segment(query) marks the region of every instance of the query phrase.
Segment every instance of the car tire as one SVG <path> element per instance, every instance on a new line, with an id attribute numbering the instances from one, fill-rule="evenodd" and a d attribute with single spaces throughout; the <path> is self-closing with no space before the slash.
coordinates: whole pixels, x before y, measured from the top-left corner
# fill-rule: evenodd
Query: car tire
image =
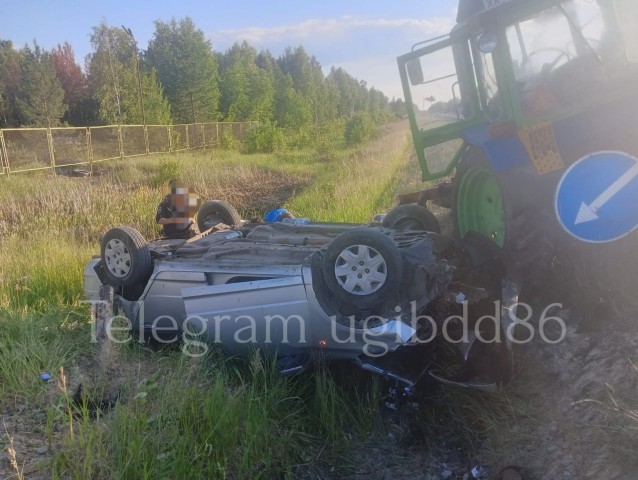
<path id="1" fill-rule="evenodd" d="M 199 210 L 197 216 L 197 223 L 200 232 L 203 232 L 221 223 L 237 228 L 241 227 L 241 218 L 237 210 L 232 205 L 227 202 L 219 200 L 212 200 L 205 203 Z"/>
<path id="2" fill-rule="evenodd" d="M 364 228 L 344 232 L 328 245 L 322 260 L 322 275 L 328 290 L 341 305 L 347 305 L 360 309 L 370 309 L 389 301 L 398 298 L 398 290 L 402 279 L 403 269 L 402 257 L 398 247 L 389 235 L 389 230 Z"/>
<path id="3" fill-rule="evenodd" d="M 124 226 L 111 229 L 103 236 L 101 243 L 101 257 L 106 282 L 114 287 L 129 286 L 144 282 L 149 278 L 152 270 L 152 260 L 147 243 L 139 231 L 131 227 Z"/>
<path id="4" fill-rule="evenodd" d="M 424 207 L 416 204 L 398 205 L 386 215 L 382 223 L 383 227 L 402 231 L 415 230 L 419 230 L 441 234 L 441 229 L 438 221 L 434 214 Z"/>

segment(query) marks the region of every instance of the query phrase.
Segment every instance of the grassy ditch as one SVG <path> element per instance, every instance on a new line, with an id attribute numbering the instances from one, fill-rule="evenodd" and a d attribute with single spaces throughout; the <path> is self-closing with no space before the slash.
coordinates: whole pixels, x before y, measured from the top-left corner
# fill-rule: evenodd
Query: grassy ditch
<path id="1" fill-rule="evenodd" d="M 203 199 L 224 199 L 235 205 L 246 218 L 285 204 L 298 215 L 317 220 L 367 221 L 393 203 L 393 192 L 407 160 L 405 130 L 386 132 L 385 143 L 392 138 L 392 148 L 382 148 L 383 138 L 362 146 L 346 148 L 338 145 L 292 152 L 246 155 L 231 151 L 206 151 L 97 164 L 92 179 L 38 174 L 0 178 L 0 413 L 2 417 L 0 448 L 6 448 L 8 463 L 0 463 L 0 476 L 13 475 L 17 478 L 262 478 L 308 476 L 341 476 L 354 470 L 346 455 L 348 442 L 370 429 L 378 401 L 374 386 L 359 391 L 353 386 L 342 387 L 327 371 L 291 381 L 280 378 L 272 367 L 255 357 L 250 361 L 227 359 L 214 352 L 194 360 L 177 350 L 152 351 L 135 343 L 117 346 L 114 367 L 108 376 L 97 375 L 88 310 L 81 302 L 83 266 L 97 251 L 101 235 L 111 227 L 124 224 L 137 228 L 148 239 L 157 238 L 159 230 L 154 221 L 155 209 L 167 190 L 167 180 L 177 177 L 195 188 Z M 115 398 L 119 400 L 101 412 L 92 399 Z M 50 372 L 54 379 L 45 383 L 38 377 L 41 372 Z M 85 395 L 79 395 L 78 385 L 83 384 Z"/>

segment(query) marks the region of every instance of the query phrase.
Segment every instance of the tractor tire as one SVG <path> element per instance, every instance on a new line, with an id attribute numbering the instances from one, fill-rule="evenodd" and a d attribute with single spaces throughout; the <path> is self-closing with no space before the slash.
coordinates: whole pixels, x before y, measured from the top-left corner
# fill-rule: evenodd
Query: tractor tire
<path id="1" fill-rule="evenodd" d="M 535 190 L 537 184 L 528 176 L 522 175 L 514 176 L 507 172 L 496 172 L 484 155 L 476 150 L 470 149 L 467 156 L 458 166 L 454 180 L 454 200 L 453 217 L 456 236 L 461 240 L 471 233 L 479 234 L 489 239 L 502 249 L 504 260 L 511 274 L 521 280 L 527 289 L 534 289 L 551 266 L 554 250 L 550 234 L 552 221 L 549 211 L 550 204 L 546 195 L 539 194 Z"/>
<path id="2" fill-rule="evenodd" d="M 199 210 L 197 216 L 197 222 L 200 233 L 203 232 L 221 223 L 225 224 L 231 227 L 238 228 L 241 226 L 241 218 L 237 210 L 232 205 L 227 202 L 219 200 L 212 200 L 205 203 Z"/>
<path id="3" fill-rule="evenodd" d="M 398 205 L 385 216 L 382 223 L 383 227 L 403 231 L 425 231 L 440 234 L 441 229 L 438 221 L 434 214 L 424 207 L 416 204 Z"/>
<path id="4" fill-rule="evenodd" d="M 403 263 L 401 254 L 396 244 L 382 229 L 360 228 L 342 233 L 328 246 L 322 260 L 322 275 L 327 289 L 340 305 L 349 305 L 361 310 L 373 308 L 398 297 L 398 290 L 403 274 Z"/>
<path id="5" fill-rule="evenodd" d="M 101 259 L 104 266 L 103 270 L 107 283 L 115 287 L 130 286 L 145 282 L 151 274 L 153 266 L 150 251 L 146 241 L 139 231 L 131 227 L 122 226 L 107 231 L 101 240 Z"/>

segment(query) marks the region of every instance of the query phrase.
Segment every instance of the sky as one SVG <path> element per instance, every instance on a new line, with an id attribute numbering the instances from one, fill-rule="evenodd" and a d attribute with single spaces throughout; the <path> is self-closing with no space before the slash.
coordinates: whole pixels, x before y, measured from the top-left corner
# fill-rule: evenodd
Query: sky
<path id="1" fill-rule="evenodd" d="M 83 2 L 67 0 L 27 0 L 17 1 L 1 0 L 0 39 L 13 41 L 15 47 L 19 48 L 36 40 L 45 50 L 67 41 L 74 47 L 77 62 L 83 65 L 85 57 L 91 52 L 90 37 L 92 27 L 104 20 L 111 26 L 125 26 L 131 29 L 141 49 L 145 49 L 154 32 L 154 21 L 190 16 L 211 42 L 215 51 L 226 51 L 234 42 L 246 40 L 258 50 L 268 49 L 277 57 L 288 46 L 303 45 L 309 54 L 314 55 L 327 74 L 331 66 L 342 67 L 353 76 L 382 91 L 390 98 L 403 98 L 395 57 L 409 51 L 413 44 L 432 37 L 448 33 L 454 24 L 458 0 L 264 0 L 230 0 L 220 1 L 190 0 L 156 1 L 140 0 L 92 0 Z"/>

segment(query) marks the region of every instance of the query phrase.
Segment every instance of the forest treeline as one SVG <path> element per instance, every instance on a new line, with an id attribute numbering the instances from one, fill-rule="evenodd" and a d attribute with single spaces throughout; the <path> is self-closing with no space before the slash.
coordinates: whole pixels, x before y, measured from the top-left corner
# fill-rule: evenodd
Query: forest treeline
<path id="1" fill-rule="evenodd" d="M 101 23 L 93 28 L 91 36 L 92 52 L 86 57 L 84 70 L 76 61 L 72 47 L 68 42 L 47 52 L 35 43 L 16 50 L 11 41 L 0 40 L 0 127 L 34 126 L 51 127 L 63 125 L 84 126 L 115 124 L 143 124 L 139 91 L 143 92 L 143 106 L 147 124 L 157 125 L 222 121 L 240 121 L 255 120 L 281 128 L 298 128 L 356 116 L 361 113 L 377 118 L 403 110 L 403 100 L 391 101 L 380 91 L 353 77 L 341 68 L 333 68 L 325 76 L 318 61 L 300 46 L 288 49 L 276 59 L 268 50 L 258 51 L 247 43 L 237 43 L 223 53 L 214 51 L 211 43 L 189 17 L 168 21 L 156 20 L 154 34 L 146 50 L 139 51 L 131 31 Z"/>

